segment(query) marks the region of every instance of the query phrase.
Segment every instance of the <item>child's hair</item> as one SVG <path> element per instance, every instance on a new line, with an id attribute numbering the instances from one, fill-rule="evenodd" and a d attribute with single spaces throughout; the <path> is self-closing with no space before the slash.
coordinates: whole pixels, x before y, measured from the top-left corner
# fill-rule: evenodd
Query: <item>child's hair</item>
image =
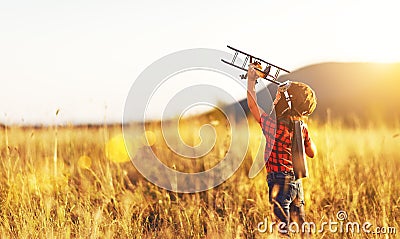
<path id="1" fill-rule="evenodd" d="M 291 100 L 292 109 L 290 109 L 283 93 L 281 92 L 281 96 L 278 102 L 276 103 L 275 108 L 277 119 L 289 116 L 293 118 L 301 118 L 306 117 L 312 113 L 315 109 L 317 104 L 315 92 L 311 88 L 311 87 L 303 83 L 299 82 L 291 82 L 290 86 L 287 90 Z"/>

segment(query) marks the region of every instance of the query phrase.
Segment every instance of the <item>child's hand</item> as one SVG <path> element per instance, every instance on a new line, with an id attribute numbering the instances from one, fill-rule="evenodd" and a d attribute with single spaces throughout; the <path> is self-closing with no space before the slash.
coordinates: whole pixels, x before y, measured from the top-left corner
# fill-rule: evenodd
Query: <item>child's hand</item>
<path id="1" fill-rule="evenodd" d="M 248 70 L 247 77 L 249 81 L 256 81 L 259 77 L 255 69 L 254 70 L 254 65 L 252 64 L 250 64 Z"/>

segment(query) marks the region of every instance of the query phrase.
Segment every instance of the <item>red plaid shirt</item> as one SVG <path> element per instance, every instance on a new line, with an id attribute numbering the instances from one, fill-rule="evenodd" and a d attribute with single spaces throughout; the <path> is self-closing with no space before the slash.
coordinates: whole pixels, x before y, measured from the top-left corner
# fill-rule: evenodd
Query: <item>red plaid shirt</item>
<path id="1" fill-rule="evenodd" d="M 293 130 L 290 129 L 288 123 L 281 121 L 277 121 L 264 112 L 261 116 L 260 123 L 264 135 L 266 139 L 266 145 L 265 149 L 264 158 L 266 162 L 266 166 L 267 172 L 289 172 L 293 171 L 292 159 L 291 150 L 291 140 L 293 136 Z M 310 143 L 310 140 L 307 128 L 305 126 L 303 129 L 303 134 L 305 147 L 308 147 Z"/>

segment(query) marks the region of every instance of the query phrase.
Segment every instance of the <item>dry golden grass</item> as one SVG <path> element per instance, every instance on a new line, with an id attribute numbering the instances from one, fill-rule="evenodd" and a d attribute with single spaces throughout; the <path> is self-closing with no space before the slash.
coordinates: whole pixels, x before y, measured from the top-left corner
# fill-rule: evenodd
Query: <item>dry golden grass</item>
<path id="1" fill-rule="evenodd" d="M 120 126 L 78 127 L 58 127 L 56 136 L 54 128 L 24 128 L 13 126 L 3 128 L 0 137 L 1 160 L 0 165 L 0 238 L 265 238 L 270 235 L 257 232 L 257 224 L 267 218 L 272 219 L 264 170 L 252 180 L 247 177 L 257 147 L 256 143 L 260 130 L 251 120 L 252 144 L 240 169 L 225 183 L 209 191 L 192 194 L 178 194 L 161 189 L 143 179 L 136 171 L 130 162 L 115 163 L 107 159 L 106 145 L 112 137 L 121 133 Z M 349 216 L 348 220 L 360 222 L 369 221 L 375 226 L 390 226 L 399 229 L 400 207 L 400 188 L 398 172 L 400 165 L 399 149 L 400 145 L 400 130 L 381 127 L 349 128 L 337 123 L 318 124 L 310 123 L 311 135 L 317 144 L 319 152 L 316 158 L 308 161 L 311 177 L 304 180 L 307 221 L 319 222 L 331 220 L 337 221 L 336 214 L 339 210 L 345 210 Z M 223 157 L 228 136 L 224 123 L 215 124 L 219 141 L 208 157 L 189 165 L 194 169 L 188 169 L 186 163 L 178 164 L 180 158 L 171 156 L 170 166 L 174 164 L 178 170 L 203 170 L 214 165 Z M 314 234 L 314 238 L 374 238 L 374 235 L 329 233 Z M 152 147 L 156 152 L 168 154 L 166 146 L 157 141 Z M 196 142 L 196 136 L 188 129 L 182 131 L 186 140 Z M 151 126 L 157 136 L 157 124 Z M 382 235 L 378 238 L 384 238 L 390 235 Z"/>

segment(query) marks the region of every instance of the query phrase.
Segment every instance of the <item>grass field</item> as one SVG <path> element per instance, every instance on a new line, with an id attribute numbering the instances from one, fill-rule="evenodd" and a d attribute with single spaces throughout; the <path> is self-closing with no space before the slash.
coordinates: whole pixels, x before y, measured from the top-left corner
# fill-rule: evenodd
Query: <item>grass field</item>
<path id="1" fill-rule="evenodd" d="M 266 219 L 272 222 L 271 205 L 268 201 L 268 192 L 264 170 L 251 180 L 247 176 L 257 147 L 251 146 L 241 167 L 228 181 L 213 189 L 201 193 L 179 194 L 160 189 L 141 177 L 130 162 L 118 157 L 125 157 L 124 152 L 111 152 L 107 145 L 114 136 L 122 134 L 120 125 L 90 126 L 37 127 L 23 127 L 13 126 L 3 127 L 0 136 L 1 159 L 0 164 L 0 238 L 266 238 L 275 236 L 257 231 L 257 225 Z M 387 231 L 400 228 L 400 187 L 398 170 L 400 166 L 400 128 L 387 128 L 383 126 L 367 127 L 347 127 L 338 122 L 323 123 L 309 122 L 311 135 L 318 147 L 318 157 L 308 161 L 311 176 L 303 181 L 306 201 L 306 219 L 319 225 L 323 222 L 338 221 L 336 213 L 341 210 L 346 211 L 348 216 L 345 222 L 371 222 L 370 231 L 379 226 Z M 229 139 L 222 123 L 216 127 L 219 138 L 210 155 L 191 165 L 192 169 L 203 170 L 216 164 L 224 154 L 225 140 Z M 314 238 L 397 238 L 394 234 L 334 233 L 326 231 L 314 234 Z M 156 125 L 152 125 L 156 137 L 152 147 L 155 152 L 167 154 L 168 149 L 158 139 Z M 185 141 L 196 142 L 197 138 L 187 124 L 182 134 Z M 260 138 L 260 129 L 251 121 L 252 145 Z M 185 163 L 179 164 L 179 159 L 172 156 L 166 164 L 175 166 L 179 170 L 185 170 Z"/>

